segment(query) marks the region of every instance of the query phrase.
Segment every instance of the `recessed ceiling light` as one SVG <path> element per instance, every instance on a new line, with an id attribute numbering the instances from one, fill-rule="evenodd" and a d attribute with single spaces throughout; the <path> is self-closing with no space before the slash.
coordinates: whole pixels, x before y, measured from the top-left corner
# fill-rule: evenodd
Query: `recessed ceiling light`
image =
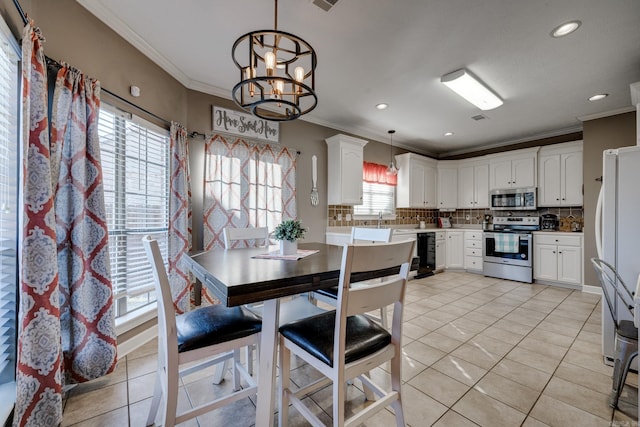
<path id="1" fill-rule="evenodd" d="M 581 21 L 577 20 L 573 20 L 562 24 L 552 30 L 550 34 L 552 37 L 557 38 L 565 36 L 570 34 L 578 29 L 581 25 Z"/>
<path id="2" fill-rule="evenodd" d="M 597 94 L 588 98 L 589 101 L 597 101 L 605 98 L 608 97 L 608 94 Z"/>
<path id="3" fill-rule="evenodd" d="M 376 108 L 376 109 L 380 110 L 384 110 L 384 109 L 388 108 L 388 104 L 384 103 L 380 103 L 375 106 Z"/>
<path id="4" fill-rule="evenodd" d="M 444 136 L 453 136 L 454 134 L 454 132 L 449 132 L 451 131 L 444 133 Z"/>

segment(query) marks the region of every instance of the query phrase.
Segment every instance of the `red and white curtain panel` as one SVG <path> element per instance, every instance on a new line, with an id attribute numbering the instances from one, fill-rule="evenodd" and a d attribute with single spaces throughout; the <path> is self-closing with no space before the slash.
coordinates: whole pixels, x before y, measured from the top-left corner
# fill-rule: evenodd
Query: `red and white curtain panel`
<path id="1" fill-rule="evenodd" d="M 170 187 L 168 249 L 169 266 L 168 271 L 175 309 L 179 313 L 184 313 L 195 305 L 193 290 L 193 279 L 188 271 L 182 265 L 181 258 L 192 249 L 192 221 L 191 194 L 188 147 L 187 140 L 187 130 L 181 125 L 172 121 L 170 132 Z"/>
<path id="2" fill-rule="evenodd" d="M 363 180 L 368 183 L 379 184 L 384 184 L 393 186 L 397 186 L 397 175 L 389 174 L 387 172 L 387 166 L 385 165 L 368 162 L 363 162 Z"/>
<path id="3" fill-rule="evenodd" d="M 296 218 L 296 186 L 295 182 L 296 154 L 285 147 L 251 143 L 239 138 L 228 139 L 216 133 L 207 139 L 205 148 L 204 245 L 206 250 L 224 248 L 223 229 L 227 227 L 245 228 L 250 227 L 267 227 L 271 230 L 284 219 Z"/>
<path id="4" fill-rule="evenodd" d="M 66 66 L 61 68 L 57 76 L 50 130 L 48 126 L 47 73 L 41 33 L 29 23 L 25 28 L 23 39 L 23 134 L 25 145 L 23 169 L 24 175 L 24 216 L 17 372 L 17 392 L 14 426 L 58 426 L 62 420 L 62 389 L 65 383 L 86 381 L 110 373 L 116 365 L 116 341 L 105 213 L 97 129 L 99 102 L 99 83 Z"/>

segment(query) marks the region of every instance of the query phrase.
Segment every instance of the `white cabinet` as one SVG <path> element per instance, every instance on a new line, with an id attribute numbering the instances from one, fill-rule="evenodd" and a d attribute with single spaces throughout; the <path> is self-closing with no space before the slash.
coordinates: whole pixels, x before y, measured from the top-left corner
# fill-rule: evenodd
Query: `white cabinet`
<path id="1" fill-rule="evenodd" d="M 483 266 L 483 238 L 482 231 L 464 231 L 464 266 L 465 270 L 478 272 L 482 272 Z"/>
<path id="2" fill-rule="evenodd" d="M 418 208 L 437 208 L 436 192 L 437 168 L 437 161 L 429 158 L 412 153 L 408 153 L 396 156 L 396 160 L 399 170 L 397 184 L 396 207 L 405 208 L 411 207 Z"/>
<path id="3" fill-rule="evenodd" d="M 436 234 L 435 244 L 436 246 L 436 253 L 435 264 L 436 262 L 435 271 L 441 271 L 446 268 L 446 233 L 443 231 L 437 231 Z"/>
<path id="4" fill-rule="evenodd" d="M 541 281 L 555 282 L 564 284 L 575 285 L 580 285 L 582 281 L 582 235 L 577 235 L 573 233 L 534 233 L 534 279 Z"/>
<path id="5" fill-rule="evenodd" d="M 529 187 L 536 187 L 536 161 L 538 148 L 533 149 L 517 150 L 505 155 L 492 156 L 489 163 L 489 183 L 490 189 L 520 188 Z"/>
<path id="6" fill-rule="evenodd" d="M 453 209 L 457 208 L 458 202 L 458 163 L 449 161 L 439 161 L 437 167 L 437 209 Z"/>
<path id="7" fill-rule="evenodd" d="M 539 153 L 538 194 L 538 206 L 583 206 L 583 166 L 582 141 L 554 145 L 541 148 Z"/>
<path id="8" fill-rule="evenodd" d="M 445 265 L 447 269 L 462 269 L 464 266 L 464 231 L 453 231 L 447 230 L 446 235 L 446 258 Z"/>
<path id="9" fill-rule="evenodd" d="M 460 164 L 458 171 L 458 208 L 489 208 L 489 165 L 487 161 L 477 162 L 468 162 Z"/>
<path id="10" fill-rule="evenodd" d="M 363 172 L 363 148 L 368 141 L 339 134 L 325 140 L 328 146 L 328 205 L 357 205 L 362 204 L 363 190 L 362 180 Z"/>

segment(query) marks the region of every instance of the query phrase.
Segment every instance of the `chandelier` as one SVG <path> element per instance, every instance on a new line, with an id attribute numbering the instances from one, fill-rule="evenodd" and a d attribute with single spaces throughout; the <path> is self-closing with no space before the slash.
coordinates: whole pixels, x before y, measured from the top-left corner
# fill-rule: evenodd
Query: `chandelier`
<path id="1" fill-rule="evenodd" d="M 277 30 L 277 22 L 278 0 L 275 0 L 275 21 L 274 30 L 261 30 L 248 33 L 235 40 L 232 50 L 232 59 L 240 71 L 240 82 L 233 87 L 232 94 L 235 103 L 244 110 L 260 118 L 275 121 L 284 121 L 293 120 L 313 110 L 317 104 L 317 97 L 315 93 L 315 70 L 317 63 L 316 53 L 308 43 L 292 34 Z"/>
<path id="2" fill-rule="evenodd" d="M 386 174 L 391 175 L 397 175 L 398 173 L 398 169 L 395 165 L 393 159 L 393 135 L 395 132 L 395 130 L 389 130 L 388 132 L 390 136 L 390 162 L 388 168 L 387 166 Z"/>

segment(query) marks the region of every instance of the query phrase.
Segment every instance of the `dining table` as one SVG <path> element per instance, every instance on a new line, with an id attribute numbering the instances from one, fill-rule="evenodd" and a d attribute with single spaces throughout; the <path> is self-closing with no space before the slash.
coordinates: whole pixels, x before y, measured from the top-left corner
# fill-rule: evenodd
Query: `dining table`
<path id="1" fill-rule="evenodd" d="M 298 248 L 302 251 L 315 251 L 313 253 L 297 260 L 259 258 L 278 249 L 276 246 L 225 250 L 193 251 L 183 256 L 183 263 L 206 288 L 227 307 L 263 302 L 262 323 L 257 379 L 258 386 L 256 412 L 256 427 L 273 425 L 274 419 L 277 344 L 279 320 L 279 302 L 281 298 L 331 287 L 338 285 L 344 247 L 322 243 L 299 243 Z M 353 274 L 351 278 L 352 282 L 366 280 L 380 273 L 380 271 Z M 417 258 L 412 265 L 412 269 L 417 269 Z M 398 271 L 389 270 L 390 275 Z"/>

